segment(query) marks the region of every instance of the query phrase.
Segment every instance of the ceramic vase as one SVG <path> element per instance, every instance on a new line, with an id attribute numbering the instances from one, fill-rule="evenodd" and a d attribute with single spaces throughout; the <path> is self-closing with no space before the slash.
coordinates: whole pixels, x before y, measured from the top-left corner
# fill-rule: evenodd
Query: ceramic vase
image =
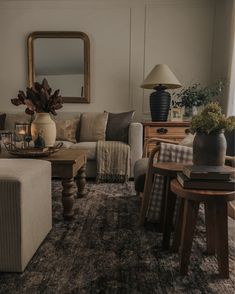
<path id="1" fill-rule="evenodd" d="M 39 134 L 43 139 L 46 147 L 50 147 L 54 146 L 56 139 L 56 125 L 54 121 L 52 119 L 49 113 L 37 113 L 35 118 L 31 125 L 31 133 L 33 141 L 35 141 L 38 137 Z"/>
<path id="2" fill-rule="evenodd" d="M 224 165 L 227 146 L 227 143 L 223 131 L 219 132 L 215 132 L 208 134 L 204 133 L 200 133 L 198 132 L 195 137 L 193 143 L 193 161 L 194 165 L 203 165 L 220 166 Z"/>

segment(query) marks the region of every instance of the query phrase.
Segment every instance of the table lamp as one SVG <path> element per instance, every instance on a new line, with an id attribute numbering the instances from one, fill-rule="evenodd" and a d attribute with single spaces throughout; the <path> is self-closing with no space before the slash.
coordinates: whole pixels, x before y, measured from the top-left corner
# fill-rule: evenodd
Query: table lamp
<path id="1" fill-rule="evenodd" d="M 168 113 L 170 108 L 171 98 L 170 93 L 164 90 L 169 89 L 174 89 L 178 88 L 182 86 L 178 80 L 170 69 L 166 64 L 157 64 L 152 70 L 146 78 L 141 85 L 142 88 L 147 89 L 155 89 L 155 92 L 151 93 L 150 98 L 150 108 L 152 121 L 167 121 Z"/>

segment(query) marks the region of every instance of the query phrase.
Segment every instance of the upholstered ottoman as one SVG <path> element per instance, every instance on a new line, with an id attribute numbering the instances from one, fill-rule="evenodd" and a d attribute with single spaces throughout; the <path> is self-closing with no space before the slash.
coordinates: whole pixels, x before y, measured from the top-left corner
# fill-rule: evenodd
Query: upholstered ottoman
<path id="1" fill-rule="evenodd" d="M 28 159 L 0 159 L 0 271 L 13 272 L 22 272 L 52 227 L 51 185 L 51 165 L 48 161 Z"/>

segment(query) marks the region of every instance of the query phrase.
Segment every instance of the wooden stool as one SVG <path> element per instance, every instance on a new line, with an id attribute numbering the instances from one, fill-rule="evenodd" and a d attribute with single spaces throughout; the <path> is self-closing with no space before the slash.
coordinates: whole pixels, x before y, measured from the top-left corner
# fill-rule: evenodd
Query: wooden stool
<path id="1" fill-rule="evenodd" d="M 196 190 L 183 188 L 176 179 L 171 181 L 171 189 L 181 200 L 174 238 L 173 245 L 173 249 L 177 252 L 180 246 L 180 272 L 182 275 L 186 275 L 188 271 L 189 262 L 191 251 L 193 238 L 200 202 L 205 203 L 206 234 L 207 240 L 207 253 L 212 254 L 217 253 L 218 265 L 220 276 L 224 278 L 229 278 L 228 243 L 228 227 L 227 223 L 228 219 L 227 208 L 227 202 L 231 201 L 235 199 L 235 191 Z"/>

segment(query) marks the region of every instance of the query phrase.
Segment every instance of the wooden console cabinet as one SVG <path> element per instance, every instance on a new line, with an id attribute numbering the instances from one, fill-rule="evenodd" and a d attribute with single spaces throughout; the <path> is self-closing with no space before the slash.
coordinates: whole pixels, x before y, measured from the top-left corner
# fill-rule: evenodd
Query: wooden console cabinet
<path id="1" fill-rule="evenodd" d="M 167 139 L 175 141 L 180 141 L 186 136 L 189 131 L 190 122 L 189 121 L 179 122 L 174 122 L 170 121 L 164 122 L 156 122 L 146 121 L 142 123 L 144 128 L 144 142 L 149 139 L 152 138 L 157 138 L 155 137 Z M 147 152 L 148 156 L 151 151 L 156 145 L 155 143 L 151 143 L 147 145 Z"/>

